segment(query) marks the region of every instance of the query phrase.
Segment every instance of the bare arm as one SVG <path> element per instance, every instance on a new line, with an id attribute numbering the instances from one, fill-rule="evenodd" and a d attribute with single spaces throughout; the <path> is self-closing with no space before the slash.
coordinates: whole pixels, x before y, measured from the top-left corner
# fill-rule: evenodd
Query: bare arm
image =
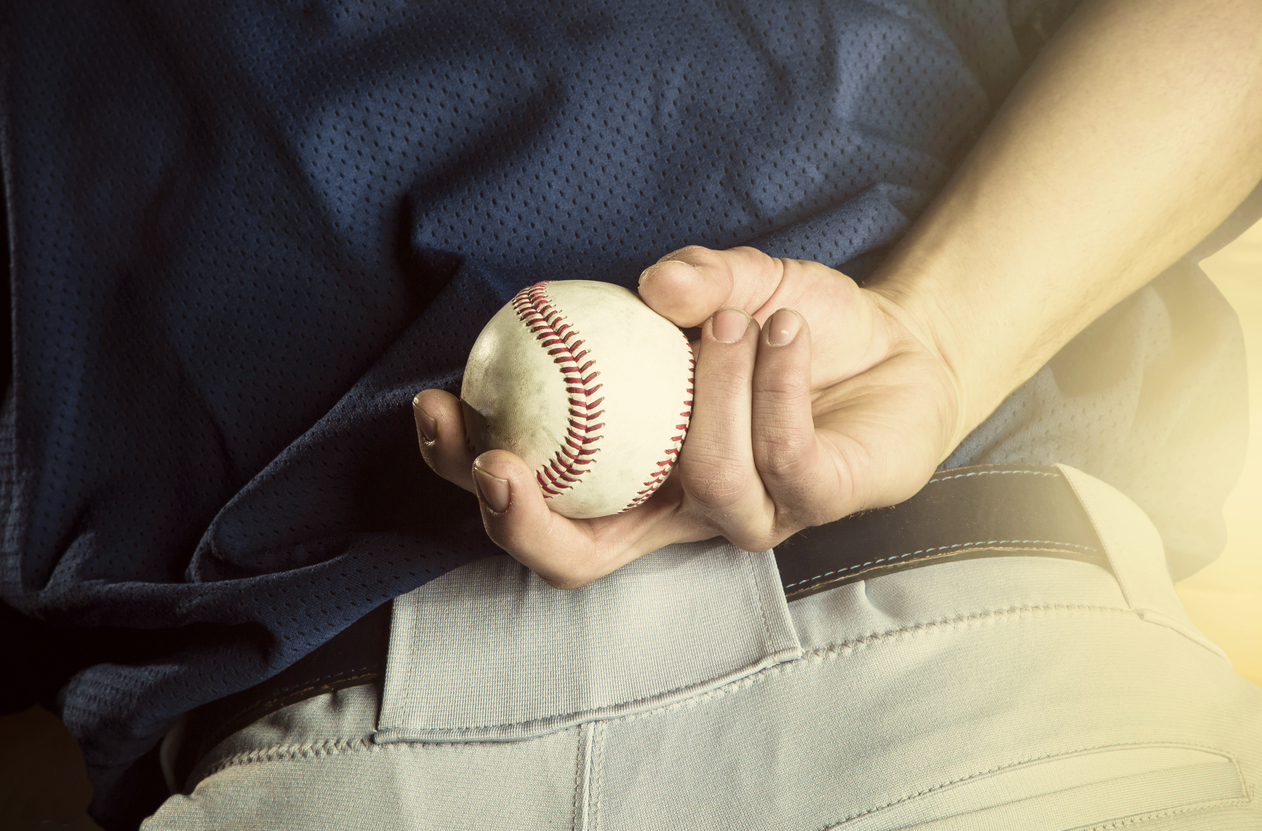
<path id="1" fill-rule="evenodd" d="M 752 250 L 683 249 L 644 272 L 640 289 L 646 302 L 682 326 L 701 325 L 694 417 L 675 475 L 646 505 L 617 517 L 572 522 L 549 512 L 527 468 L 513 455 L 496 450 L 474 460 L 465 448 L 456 399 L 440 391 L 424 391 L 415 400 L 422 452 L 436 472 L 481 495 L 484 522 L 492 540 L 557 586 L 582 585 L 661 545 L 722 535 L 750 551 L 770 547 L 798 530 L 867 508 L 893 504 L 914 494 L 962 438 L 1079 331 L 1194 245 L 1238 204 L 1262 175 L 1262 5 L 1253 0 L 1099 0 L 1084 5 L 1031 69 L 943 192 L 865 288 L 819 263 L 772 259 Z"/>
<path id="2" fill-rule="evenodd" d="M 946 188 L 883 267 L 873 286 L 909 313 L 955 371 L 966 397 L 956 443 L 1088 324 L 1183 255 L 1215 228 L 1262 178 L 1262 5 L 1252 0 L 1107 0 L 1085 4 L 1041 55 Z"/>

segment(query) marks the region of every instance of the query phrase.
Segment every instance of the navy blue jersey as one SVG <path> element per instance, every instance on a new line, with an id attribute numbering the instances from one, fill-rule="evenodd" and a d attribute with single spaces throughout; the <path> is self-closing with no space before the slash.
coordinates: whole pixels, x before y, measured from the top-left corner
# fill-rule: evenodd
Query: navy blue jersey
<path id="1" fill-rule="evenodd" d="M 187 710 L 270 677 L 379 604 L 494 549 L 483 534 L 474 498 L 432 475 L 417 454 L 409 400 L 423 387 L 457 389 L 466 352 L 483 324 L 521 286 L 552 277 L 633 283 L 641 269 L 677 246 L 753 244 L 775 254 L 818 260 L 863 279 L 930 201 L 1070 3 L 991 0 L 619 0 L 615 2 L 194 2 L 74 3 L 10 0 L 2 20 L 0 149 L 7 221 L 12 367 L 0 421 L 4 526 L 0 581 L 10 620 L 38 644 L 26 673 L 79 739 L 97 790 L 97 816 L 113 816 L 134 792 L 135 764 Z M 969 438 L 951 462 L 1068 462 L 1109 481 L 1143 504 L 1162 529 L 1180 575 L 1212 557 L 1223 541 L 1218 506 L 1235 477 L 1245 392 L 1238 330 L 1222 299 L 1193 267 L 1183 263 L 1100 320 Z"/>

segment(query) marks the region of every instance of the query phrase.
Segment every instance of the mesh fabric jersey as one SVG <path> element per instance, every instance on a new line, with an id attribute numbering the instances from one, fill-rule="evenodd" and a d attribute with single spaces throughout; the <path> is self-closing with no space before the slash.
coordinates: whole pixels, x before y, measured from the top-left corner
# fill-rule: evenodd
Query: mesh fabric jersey
<path id="1" fill-rule="evenodd" d="M 0 425 L 5 523 L 0 575 L 8 621 L 32 648 L 21 671 L 79 739 L 97 790 L 94 813 L 106 822 L 139 809 L 158 741 L 186 711 L 271 676 L 376 606 L 495 548 L 485 539 L 473 498 L 431 475 L 417 454 L 409 400 L 422 387 L 457 388 L 466 352 L 482 325 L 518 288 L 543 279 L 596 278 L 632 286 L 643 267 L 680 245 L 754 245 L 774 254 L 823 261 L 862 280 L 927 204 L 1020 75 L 1063 4 L 993 0 L 550 2 L 67 3 L 15 0 L 0 13 L 1 143 L 8 251 L 11 369 Z M 1242 348 L 1232 312 L 1196 268 L 1183 262 L 1108 314 L 1018 392 L 948 462 L 1066 462 L 1111 482 L 1140 503 L 1160 525 L 1178 576 L 1213 558 L 1223 541 L 1218 506 L 1234 479 L 1244 422 Z"/>

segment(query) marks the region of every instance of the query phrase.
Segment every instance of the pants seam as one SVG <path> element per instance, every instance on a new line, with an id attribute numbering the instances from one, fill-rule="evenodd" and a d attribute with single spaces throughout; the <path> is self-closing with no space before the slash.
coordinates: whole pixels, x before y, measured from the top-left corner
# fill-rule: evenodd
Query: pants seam
<path id="1" fill-rule="evenodd" d="M 595 739 L 593 722 L 579 726 L 578 732 L 578 746 L 576 756 L 576 762 L 574 812 L 574 831 L 586 831 L 590 826 L 593 746 Z"/>
<path id="2" fill-rule="evenodd" d="M 1236 758 L 1219 749 L 1193 744 L 1137 741 L 1084 747 L 1071 751 L 1046 754 L 1026 758 L 981 770 L 910 793 L 879 806 L 874 806 L 839 818 L 820 827 L 818 831 L 840 831 L 843 824 L 971 780 L 1027 765 L 1058 758 L 1067 758 L 1098 751 L 1129 747 L 1178 747 L 1200 750 L 1224 757 L 1234 766 L 1243 788 L 1245 781 Z M 1114 828 L 1120 828 L 1136 819 L 1178 814 L 1224 805 L 1247 804 L 1251 801 L 1250 797 L 1246 796 L 1220 799 L 1169 808 L 1120 820 L 1114 819 L 1083 827 L 1080 831 L 1103 831 Z"/>
<path id="3" fill-rule="evenodd" d="M 1218 800 L 1167 809 L 1115 820 L 1110 820 L 1100 824 L 1083 827 L 1080 831 L 1109 831 L 1148 822 L 1154 819 L 1169 817 L 1233 806 L 1246 805 L 1253 801 L 1249 796 L 1230 799 Z"/>
<path id="4" fill-rule="evenodd" d="M 800 658 L 776 664 L 729 683 L 681 701 L 674 702 L 655 709 L 602 720 L 605 724 L 628 722 L 679 709 L 695 707 L 709 700 L 737 692 L 776 675 L 790 673 L 805 665 L 843 657 L 891 642 L 996 623 L 1014 622 L 1046 616 L 1100 615 L 1134 619 L 1145 623 L 1139 614 L 1132 609 L 1084 604 L 1036 604 L 976 612 L 914 624 L 804 651 Z"/>
<path id="5" fill-rule="evenodd" d="M 204 767 L 199 765 L 190 779 L 189 786 L 231 767 L 263 763 L 304 760 L 308 761 L 353 753 L 372 752 L 388 749 L 390 745 L 378 745 L 365 738 L 332 738 L 297 744 L 279 744 L 236 753 L 217 760 Z"/>
<path id="6" fill-rule="evenodd" d="M 988 610 L 924 621 L 804 651 L 800 658 L 771 666 L 717 688 L 647 711 L 588 722 L 593 725 L 628 722 L 683 708 L 694 707 L 712 699 L 742 690 L 776 674 L 793 672 L 806 665 L 839 658 L 888 643 L 977 626 L 1051 616 L 1099 615 L 1133 618 L 1147 624 L 1139 613 L 1130 609 L 1082 604 L 1034 604 Z M 340 737 L 299 744 L 279 744 L 240 752 L 218 760 L 197 771 L 196 780 L 200 780 L 233 766 L 291 760 L 312 760 L 346 753 L 373 752 L 419 745 L 459 748 L 475 746 L 482 742 L 395 742 L 379 744 L 368 739 Z M 593 831 L 599 827 L 600 778 L 603 760 L 603 731 L 593 728 L 591 758 L 589 765 L 590 788 L 587 823 Z"/>
<path id="7" fill-rule="evenodd" d="M 599 831 L 601 818 L 600 805 L 603 789 L 604 754 L 607 732 L 601 723 L 591 722 L 593 745 L 594 749 L 591 774 L 591 811 L 589 816 L 590 824 L 588 831 Z"/>

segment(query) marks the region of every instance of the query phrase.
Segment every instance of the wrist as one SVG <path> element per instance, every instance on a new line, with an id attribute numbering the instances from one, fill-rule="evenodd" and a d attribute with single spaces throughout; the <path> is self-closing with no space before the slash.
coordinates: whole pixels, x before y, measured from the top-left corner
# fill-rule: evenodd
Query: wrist
<path id="1" fill-rule="evenodd" d="M 867 286 L 876 305 L 891 323 L 891 354 L 917 352 L 933 365 L 938 384 L 926 384 L 926 393 L 935 399 L 932 405 L 939 409 L 943 429 L 939 462 L 946 458 L 994 407 L 979 416 L 975 415 L 977 396 L 974 392 L 973 373 L 968 371 L 966 354 L 956 326 L 950 324 L 951 318 L 928 293 L 911 290 L 909 286 L 895 281 L 877 281 L 875 285 Z"/>

